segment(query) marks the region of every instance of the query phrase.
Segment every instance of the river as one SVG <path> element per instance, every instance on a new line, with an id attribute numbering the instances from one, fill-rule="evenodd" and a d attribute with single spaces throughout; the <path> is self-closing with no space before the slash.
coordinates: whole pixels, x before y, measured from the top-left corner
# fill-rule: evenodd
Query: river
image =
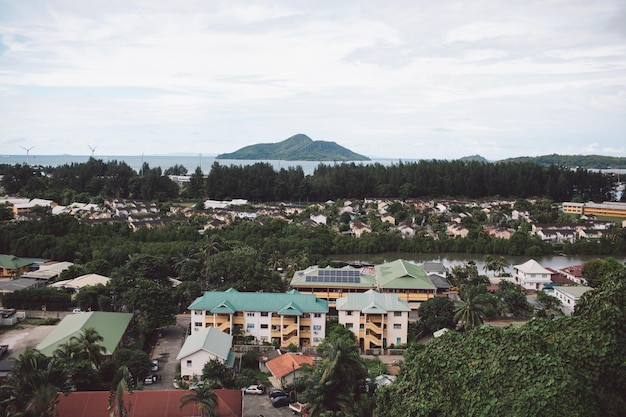
<path id="1" fill-rule="evenodd" d="M 377 264 L 393 261 L 399 259 L 404 259 L 418 263 L 429 262 L 441 262 L 448 268 L 458 265 L 463 265 L 470 261 L 474 261 L 478 268 L 479 273 L 485 274 L 484 265 L 484 259 L 486 255 L 478 254 L 450 253 L 434 254 L 392 252 L 366 255 L 333 255 L 331 259 L 343 261 L 359 261 Z M 545 268 L 560 269 L 569 266 L 582 264 L 594 259 L 603 258 L 607 256 L 576 255 L 570 256 L 553 255 L 549 256 L 532 257 Z M 513 276 L 513 266 L 521 264 L 532 258 L 525 256 L 504 256 L 511 266 L 505 270 Z M 626 262 L 626 256 L 617 256 L 614 258 L 623 264 Z M 501 255 L 491 255 L 493 258 L 498 259 Z"/>

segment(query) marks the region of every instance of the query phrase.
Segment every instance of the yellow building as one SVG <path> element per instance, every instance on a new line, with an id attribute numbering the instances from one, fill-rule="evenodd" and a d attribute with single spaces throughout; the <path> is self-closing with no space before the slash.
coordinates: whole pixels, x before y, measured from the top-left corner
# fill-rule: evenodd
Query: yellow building
<path id="1" fill-rule="evenodd" d="M 326 316 L 328 312 L 328 302 L 317 298 L 310 294 L 302 294 L 294 290 L 287 293 L 271 293 L 239 292 L 233 288 L 223 292 L 207 291 L 190 305 L 192 334 L 206 327 L 213 327 L 223 332 L 230 334 L 237 340 L 241 336 L 254 339 L 257 343 L 269 342 L 284 347 L 291 345 L 306 347 L 318 345 L 323 339 L 325 334 Z"/>
<path id="2" fill-rule="evenodd" d="M 564 213 L 592 216 L 619 217 L 626 217 L 626 203 L 613 202 L 595 203 L 590 202 L 588 203 L 582 203 L 564 202 L 562 206 Z"/>
<path id="3" fill-rule="evenodd" d="M 423 267 L 404 260 L 397 260 L 392 262 L 376 265 L 375 267 L 355 268 L 349 266 L 341 268 L 321 268 L 313 266 L 295 273 L 290 285 L 302 293 L 315 295 L 317 297 L 328 301 L 330 308 L 335 308 L 337 299 L 352 293 L 363 293 L 369 290 L 375 290 L 381 293 L 387 293 L 396 294 L 401 299 L 407 302 L 412 309 L 417 309 L 421 303 L 435 296 L 436 288 L 426 273 Z"/>

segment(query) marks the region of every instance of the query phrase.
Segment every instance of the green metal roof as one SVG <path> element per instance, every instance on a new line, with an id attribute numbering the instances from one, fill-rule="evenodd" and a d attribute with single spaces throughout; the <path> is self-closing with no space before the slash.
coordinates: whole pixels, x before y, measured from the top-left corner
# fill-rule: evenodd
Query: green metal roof
<path id="1" fill-rule="evenodd" d="M 373 290 L 369 290 L 363 293 L 351 293 L 344 297 L 338 298 L 336 304 L 337 311 L 361 311 L 370 314 L 383 314 L 389 311 L 411 311 L 410 307 L 406 301 L 400 299 L 396 294 L 382 293 Z"/>
<path id="2" fill-rule="evenodd" d="M 83 328 L 94 328 L 104 340 L 100 343 L 106 348 L 106 354 L 110 356 L 114 352 L 127 329 L 133 316 L 131 313 L 103 312 L 87 312 L 89 313 L 71 314 L 65 317 L 44 340 L 39 343 L 36 348 L 47 356 L 52 356 L 57 347 L 71 339 L 74 336 L 78 336 Z"/>
<path id="3" fill-rule="evenodd" d="M 376 277 L 371 274 L 363 273 L 364 269 L 355 268 L 350 266 L 346 266 L 341 268 L 331 268 L 333 267 L 320 268 L 317 266 L 312 266 L 304 270 L 296 271 L 291 281 L 291 287 L 323 288 L 365 288 L 370 289 L 376 287 Z M 322 274 L 330 272 L 338 272 L 341 271 L 347 271 L 348 273 L 358 275 L 358 282 L 354 282 L 355 280 L 348 280 L 342 281 L 337 279 L 325 281 L 321 278 Z"/>
<path id="4" fill-rule="evenodd" d="M 302 294 L 295 290 L 288 293 L 240 292 L 231 288 L 227 291 L 222 292 L 210 291 L 205 292 L 203 296 L 199 297 L 191 303 L 188 308 L 191 310 L 204 310 L 216 313 L 220 312 L 253 311 L 282 312 L 279 314 L 294 315 L 301 315 L 305 313 L 328 313 L 328 303 L 326 300 L 318 299 L 312 294 Z"/>
<path id="5" fill-rule="evenodd" d="M 423 267 L 417 265 L 402 259 L 378 265 L 375 266 L 379 288 L 384 289 L 396 288 L 401 289 L 415 289 L 436 290 L 436 288 L 427 275 Z"/>
<path id="6" fill-rule="evenodd" d="M 197 352 L 203 350 L 218 357 L 223 361 L 227 362 L 228 361 L 233 338 L 232 335 L 223 332 L 213 327 L 207 327 L 191 334 L 185 341 L 176 359 L 179 360 Z"/>
<path id="7" fill-rule="evenodd" d="M 11 270 L 18 269 L 31 264 L 34 263 L 33 258 L 20 258 L 13 255 L 0 254 L 0 267 L 1 267 L 7 270 Z"/>

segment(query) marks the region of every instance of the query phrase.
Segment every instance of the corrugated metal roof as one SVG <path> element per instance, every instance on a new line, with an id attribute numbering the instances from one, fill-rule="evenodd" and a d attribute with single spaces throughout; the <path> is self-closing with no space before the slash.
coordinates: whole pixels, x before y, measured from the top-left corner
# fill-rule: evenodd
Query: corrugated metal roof
<path id="1" fill-rule="evenodd" d="M 318 299 L 312 294 L 302 294 L 294 290 L 286 293 L 240 292 L 231 288 L 225 292 L 207 291 L 188 306 L 189 310 L 201 310 L 212 311 L 219 309 L 231 308 L 235 311 L 259 311 L 278 312 L 286 308 L 287 314 L 318 313 L 328 313 L 328 303 L 326 300 Z"/>
<path id="2" fill-rule="evenodd" d="M 103 312 L 89 312 L 87 313 L 73 314 L 66 316 L 45 339 L 36 346 L 37 349 L 47 356 L 51 356 L 58 346 L 68 341 L 74 336 L 78 336 L 83 328 L 94 328 L 104 340 L 100 343 L 106 348 L 106 354 L 111 355 L 115 350 L 123 336 L 133 316 L 131 313 Z"/>
<path id="3" fill-rule="evenodd" d="M 395 294 L 384 293 L 382 294 L 374 290 L 370 290 L 364 293 L 351 293 L 344 297 L 338 298 L 336 304 L 337 311 L 361 311 L 370 314 L 378 314 L 385 313 L 389 311 L 411 311 L 410 307 L 406 301 L 402 300 Z"/>
<path id="4" fill-rule="evenodd" d="M 223 332 L 213 327 L 207 327 L 209 328 L 204 328 L 188 336 L 176 358 L 178 360 L 197 352 L 200 350 L 206 351 L 220 358 L 224 361 L 228 359 L 233 339 L 232 335 Z"/>
<path id="5" fill-rule="evenodd" d="M 375 266 L 379 288 L 418 289 L 436 290 L 435 286 L 428 277 L 423 267 L 412 263 L 408 261 L 399 259 L 395 261 L 378 265 Z"/>

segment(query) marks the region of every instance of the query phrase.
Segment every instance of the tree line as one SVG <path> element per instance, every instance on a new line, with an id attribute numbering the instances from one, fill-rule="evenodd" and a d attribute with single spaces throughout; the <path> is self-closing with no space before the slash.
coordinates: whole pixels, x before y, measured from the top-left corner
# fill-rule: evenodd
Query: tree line
<path id="1" fill-rule="evenodd" d="M 206 176 L 199 166 L 190 176 L 190 181 L 181 189 L 166 174 L 187 174 L 183 166 L 170 167 L 163 172 L 160 167 L 150 168 L 146 162 L 138 174 L 124 162 L 99 160 L 91 158 L 87 162 L 67 164 L 57 167 L 32 167 L 25 165 L 0 165 L 1 183 L 7 194 L 51 199 L 65 205 L 75 201 L 88 202 L 95 197 L 110 197 L 165 201 L 180 198 L 199 200 L 206 198 L 219 199 L 242 198 L 257 202 L 278 201 L 326 201 L 330 199 L 378 197 L 383 198 L 465 197 L 474 199 L 497 196 L 526 198 L 544 196 L 556 201 L 600 201 L 611 200 L 614 181 L 612 177 L 582 169 L 573 170 L 555 165 L 544 167 L 531 162 L 486 163 L 477 161 L 422 160 L 417 162 L 399 162 L 393 165 L 344 163 L 318 165 L 312 175 L 305 175 L 300 166 L 276 170 L 268 163 L 261 162 L 250 165 L 221 165 L 216 161 Z"/>

